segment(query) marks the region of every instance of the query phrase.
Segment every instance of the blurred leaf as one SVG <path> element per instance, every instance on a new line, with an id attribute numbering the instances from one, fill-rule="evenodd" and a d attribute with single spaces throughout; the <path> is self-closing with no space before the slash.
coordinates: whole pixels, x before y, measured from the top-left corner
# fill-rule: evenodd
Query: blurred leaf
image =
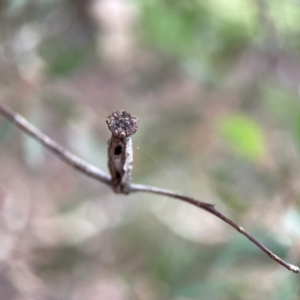
<path id="1" fill-rule="evenodd" d="M 222 136 L 228 143 L 237 153 L 250 160 L 255 161 L 259 160 L 265 152 L 266 147 L 263 133 L 261 129 L 257 123 L 248 117 L 243 115 L 230 115 L 223 118 L 220 122 L 219 126 L 219 130 Z"/>

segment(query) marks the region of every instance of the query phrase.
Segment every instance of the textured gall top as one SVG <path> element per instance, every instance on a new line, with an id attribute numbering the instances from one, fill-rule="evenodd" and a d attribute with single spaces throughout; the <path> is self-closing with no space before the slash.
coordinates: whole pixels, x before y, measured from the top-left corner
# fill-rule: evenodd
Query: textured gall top
<path id="1" fill-rule="evenodd" d="M 131 114 L 123 110 L 121 110 L 111 114 L 106 120 L 106 122 L 110 131 L 111 131 L 113 135 L 122 138 L 126 138 L 130 136 L 136 132 L 138 128 L 138 118 Z"/>

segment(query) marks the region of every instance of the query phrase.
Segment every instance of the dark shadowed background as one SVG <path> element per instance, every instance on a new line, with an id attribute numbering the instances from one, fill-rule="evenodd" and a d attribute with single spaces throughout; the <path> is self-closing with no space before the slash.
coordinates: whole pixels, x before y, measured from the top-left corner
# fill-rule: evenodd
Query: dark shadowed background
<path id="1" fill-rule="evenodd" d="M 0 2 L 0 98 L 64 147 L 107 171 L 107 141 L 110 135 L 104 120 L 113 112 L 123 108 L 140 118 L 140 128 L 133 137 L 134 153 L 133 181 L 174 190 L 200 200 L 217 204 L 218 208 L 252 233 L 274 252 L 296 266 L 300 264 L 300 98 L 300 2 L 293 0 L 74 0 L 12 0 Z M 241 235 L 215 217 L 190 205 L 159 196 L 140 194 L 125 196 L 115 195 L 109 188 L 73 170 L 1 117 L 0 130 L 0 300 L 97 300 L 178 300 L 299 299 L 299 276 L 278 265 Z"/>

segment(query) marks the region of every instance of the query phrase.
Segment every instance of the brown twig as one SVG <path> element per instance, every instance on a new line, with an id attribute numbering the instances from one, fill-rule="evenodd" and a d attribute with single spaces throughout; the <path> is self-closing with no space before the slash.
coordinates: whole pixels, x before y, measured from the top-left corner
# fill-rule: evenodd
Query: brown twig
<path id="1" fill-rule="evenodd" d="M 131 167 L 127 168 L 129 162 L 130 166 L 132 162 L 132 156 L 130 161 L 126 163 L 126 154 L 124 157 L 122 151 L 126 151 L 126 147 L 118 148 L 122 152 L 115 151 L 117 146 L 121 146 L 117 143 L 110 143 L 111 151 L 108 152 L 113 154 L 115 156 L 121 155 L 123 158 L 122 164 L 118 164 L 113 166 L 117 172 L 122 171 L 123 173 L 121 177 L 126 178 L 126 188 L 116 188 L 119 184 L 114 183 L 112 179 L 114 175 L 110 176 L 101 170 L 94 166 L 89 164 L 66 150 L 36 128 L 22 117 L 3 104 L 0 104 L 0 114 L 2 115 L 12 122 L 24 132 L 34 138 L 65 162 L 86 175 L 95 179 L 112 187 L 115 192 L 130 194 L 134 192 L 144 192 L 166 196 L 186 202 L 196 206 L 214 215 L 237 230 L 239 232 L 245 236 L 271 258 L 289 270 L 299 274 L 299 267 L 288 263 L 277 256 L 244 229 L 240 226 L 217 210 L 215 205 L 208 203 L 199 201 L 193 198 L 178 194 L 172 191 L 162 189 L 155 187 L 136 184 L 130 184 Z M 117 157 L 110 157 L 111 163 L 113 164 L 117 161 Z M 127 137 L 126 134 L 118 137 L 122 139 L 128 138 L 130 134 Z M 107 122 L 110 127 L 110 122 Z"/>
<path id="2" fill-rule="evenodd" d="M 31 136 L 42 144 L 62 160 L 79 171 L 90 177 L 94 178 L 110 186 L 111 186 L 111 177 L 103 171 L 88 163 L 71 153 L 55 142 L 47 136 L 41 132 L 24 118 L 18 114 L 13 111 L 8 107 L 3 104 L 0 104 L 0 114 L 12 122 L 24 132 Z"/>
<path id="3" fill-rule="evenodd" d="M 192 198 L 177 194 L 172 191 L 167 190 L 154 187 L 134 184 L 131 184 L 131 188 L 130 192 L 144 192 L 162 195 L 178 199 L 187 202 L 200 208 L 214 215 L 228 224 L 234 228 L 239 232 L 245 236 L 258 247 L 270 257 L 289 270 L 293 271 L 295 273 L 299 273 L 299 267 L 288 263 L 276 255 L 254 237 L 250 234 L 243 228 L 228 218 L 216 209 L 215 205 L 209 203 L 201 202 Z"/>

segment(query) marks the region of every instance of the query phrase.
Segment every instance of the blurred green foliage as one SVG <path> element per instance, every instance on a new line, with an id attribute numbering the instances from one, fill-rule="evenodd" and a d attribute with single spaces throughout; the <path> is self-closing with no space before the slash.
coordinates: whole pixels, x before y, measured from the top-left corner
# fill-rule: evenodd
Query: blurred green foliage
<path id="1" fill-rule="evenodd" d="M 255 2 L 246 0 L 242 1 L 172 1 L 163 0 L 145 1 L 140 0 L 143 10 L 141 31 L 147 44 L 152 45 L 169 55 L 173 55 L 182 59 L 187 59 L 197 66 L 201 76 L 205 79 L 206 74 L 213 74 L 206 80 L 215 80 L 224 75 L 238 54 L 246 48 L 254 40 L 258 27 L 258 15 Z"/>
<path id="2" fill-rule="evenodd" d="M 220 129 L 221 134 L 232 148 L 238 153 L 243 156 L 251 160 L 256 161 L 260 160 L 265 153 L 266 147 L 264 138 L 263 133 L 260 127 L 251 119 L 245 116 L 241 115 L 230 115 L 232 116 L 227 116 L 220 120 Z"/>
<path id="3" fill-rule="evenodd" d="M 300 106 L 299 97 L 300 67 L 300 3 L 294 0 L 170 0 L 98 1 L 72 0 L 58 1 L 13 0 L 0 3 L 0 96 L 34 124 L 69 150 L 107 171 L 107 142 L 109 135 L 104 119 L 113 111 L 125 108 L 140 118 L 140 128 L 133 138 L 134 152 L 134 166 L 133 181 L 168 188 L 216 204 L 220 210 L 246 228 L 278 255 L 295 264 L 299 263 L 299 240 Z M 29 137 L 25 136 L 1 119 L 0 124 L 0 200 L 4 203 L 0 223 L 4 242 L 0 249 L 1 258 L 10 272 L 0 273 L 0 299 L 44 299 L 29 291 L 12 274 L 18 264 L 26 267 L 26 272 L 17 270 L 23 279 L 30 278 L 39 288 L 37 294 L 47 290 L 46 299 L 181 300 L 204 299 L 209 300 L 300 299 L 298 277 L 279 266 L 246 239 L 214 217 L 183 204 L 158 197 L 138 194 L 127 197 L 115 195 L 104 186 L 75 172 Z M 31 202 L 27 224 L 19 231 L 9 229 L 9 224 L 18 223 L 27 196 Z M 18 297 L 2 296 L 2 282 L 11 282 L 18 292 Z M 10 241 L 16 241 L 17 246 L 9 253 Z M 10 205 L 12 199 L 18 199 L 18 205 Z"/>

